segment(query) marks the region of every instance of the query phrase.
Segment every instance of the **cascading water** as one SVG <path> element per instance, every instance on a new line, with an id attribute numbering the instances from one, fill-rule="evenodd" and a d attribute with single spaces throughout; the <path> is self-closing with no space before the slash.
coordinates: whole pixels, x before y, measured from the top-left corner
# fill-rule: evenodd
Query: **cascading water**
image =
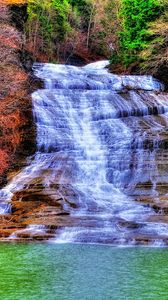
<path id="1" fill-rule="evenodd" d="M 167 171 L 164 165 L 168 163 L 166 151 L 167 143 L 166 128 L 168 128 L 168 96 L 161 92 L 163 86 L 150 76 L 120 76 L 109 74 L 105 67 L 109 63 L 105 61 L 93 64 L 80 68 L 71 66 L 47 64 L 38 64 L 34 66 L 35 75 L 45 81 L 45 89 L 39 90 L 32 94 L 34 110 L 34 116 L 37 127 L 37 151 L 34 158 L 30 158 L 30 164 L 19 173 L 0 193 L 2 201 L 2 208 L 15 192 L 24 189 L 30 185 L 32 180 L 45 186 L 44 193 L 48 193 L 54 201 L 56 192 L 64 199 L 66 194 L 63 190 L 70 189 L 75 192 L 70 194 L 76 205 L 72 205 L 64 200 L 64 210 L 70 211 L 72 223 L 57 231 L 55 242 L 81 242 L 121 244 L 136 243 L 145 236 L 148 240 L 152 236 L 156 242 L 160 242 L 168 236 L 168 225 L 164 223 L 157 223 L 149 219 L 156 214 L 148 205 L 137 203 L 137 198 L 150 196 L 156 198 L 165 193 L 164 184 L 168 184 Z"/>

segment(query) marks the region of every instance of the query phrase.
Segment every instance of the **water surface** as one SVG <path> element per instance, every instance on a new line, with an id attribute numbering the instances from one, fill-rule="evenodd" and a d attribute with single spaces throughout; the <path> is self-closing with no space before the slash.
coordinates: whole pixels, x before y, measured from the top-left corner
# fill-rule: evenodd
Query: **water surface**
<path id="1" fill-rule="evenodd" d="M 33 245 L 29 244 L 16 245 L 0 244 L 0 299 L 11 300 L 28 300 L 30 299 L 53 300 L 125 300 L 168 299 L 167 295 L 168 287 L 168 250 L 165 248 L 115 248 L 106 246 L 90 245 L 57 245 L 53 244 L 45 245 Z"/>

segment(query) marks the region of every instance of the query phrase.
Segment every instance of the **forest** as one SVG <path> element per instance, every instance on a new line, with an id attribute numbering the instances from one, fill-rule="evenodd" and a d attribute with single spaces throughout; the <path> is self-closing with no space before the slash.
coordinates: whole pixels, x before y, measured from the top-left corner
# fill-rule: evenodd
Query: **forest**
<path id="1" fill-rule="evenodd" d="M 47 54 L 48 61 L 58 61 L 65 60 L 75 53 L 86 58 L 103 56 L 109 58 L 114 69 L 119 72 L 126 70 L 130 67 L 141 73 L 149 72 L 150 68 L 154 73 L 160 63 L 167 63 L 167 42 L 168 20 L 168 0 L 149 0 L 145 1 L 141 0 L 104 0 L 106 1 L 94 0 L 47 0 L 43 1 L 37 0 L 30 0 L 27 7 L 28 17 L 27 23 L 25 28 L 28 41 L 34 56 L 37 57 L 40 53 Z"/>

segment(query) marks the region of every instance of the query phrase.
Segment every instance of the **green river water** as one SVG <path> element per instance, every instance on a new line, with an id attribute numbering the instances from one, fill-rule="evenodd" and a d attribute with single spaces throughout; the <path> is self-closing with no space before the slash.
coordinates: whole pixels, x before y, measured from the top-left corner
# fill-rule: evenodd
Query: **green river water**
<path id="1" fill-rule="evenodd" d="M 27 300 L 31 299 L 52 300 L 124 300 L 130 299 L 132 300 L 149 299 L 153 300 L 168 299 L 168 249 L 164 248 L 117 248 L 105 246 L 89 245 L 71 245 L 67 244 L 63 245 L 49 244 L 36 245 L 28 244 L 24 245 L 8 244 L 0 244 L 0 299 L 9 300 Z"/>

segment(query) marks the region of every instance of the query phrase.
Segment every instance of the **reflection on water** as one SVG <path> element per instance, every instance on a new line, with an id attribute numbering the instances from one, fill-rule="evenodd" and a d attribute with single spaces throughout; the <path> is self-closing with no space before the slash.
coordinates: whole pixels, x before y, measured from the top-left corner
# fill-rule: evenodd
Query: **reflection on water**
<path id="1" fill-rule="evenodd" d="M 52 300 L 126 300 L 167 299 L 168 281 L 167 282 L 168 264 L 168 251 L 163 248 L 149 248 L 116 248 L 103 246 L 75 245 L 6 245 L 0 244 L 0 299 L 11 300 L 27 300 L 31 299 Z"/>

